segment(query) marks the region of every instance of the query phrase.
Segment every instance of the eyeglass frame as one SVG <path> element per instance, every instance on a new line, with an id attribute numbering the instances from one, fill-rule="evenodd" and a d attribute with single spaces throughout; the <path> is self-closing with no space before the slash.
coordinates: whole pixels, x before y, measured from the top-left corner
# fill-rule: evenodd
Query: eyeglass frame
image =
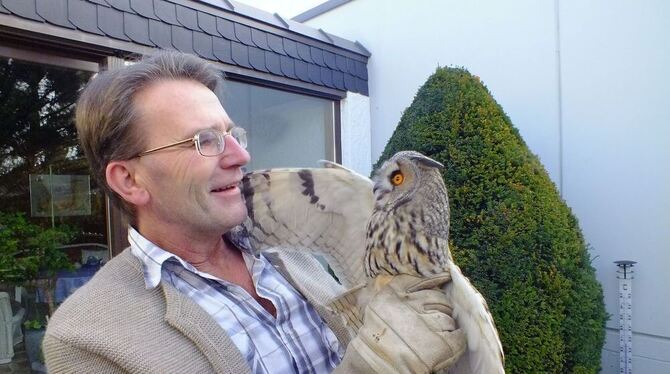
<path id="1" fill-rule="evenodd" d="M 224 132 L 214 129 L 204 129 L 197 132 L 193 137 L 179 141 L 166 145 L 153 148 L 142 152 L 135 156 L 134 158 L 141 157 L 164 149 L 176 146 L 190 142 L 193 142 L 199 154 L 204 157 L 212 157 L 217 156 L 223 153 L 226 149 L 225 142 L 225 136 L 232 136 L 236 143 L 246 150 L 246 145 L 240 144 L 237 140 L 232 134 L 232 130 L 242 130 L 244 135 L 246 135 L 246 130 L 241 127 L 235 126 Z M 222 135 L 221 139 L 223 144 L 221 152 L 211 155 L 204 155 L 201 150 L 200 145 L 199 137 L 201 133 L 211 131 Z"/>

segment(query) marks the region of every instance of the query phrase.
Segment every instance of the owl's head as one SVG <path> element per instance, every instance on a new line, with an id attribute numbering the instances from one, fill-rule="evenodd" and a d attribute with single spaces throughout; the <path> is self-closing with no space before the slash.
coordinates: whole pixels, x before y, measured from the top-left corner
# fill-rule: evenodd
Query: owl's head
<path id="1" fill-rule="evenodd" d="M 378 210 L 392 210 L 412 200 L 416 194 L 427 182 L 431 182 L 437 179 L 441 180 L 441 176 L 440 171 L 444 166 L 440 163 L 418 152 L 412 151 L 402 151 L 397 153 L 384 163 L 373 178 L 374 185 L 375 207 Z"/>

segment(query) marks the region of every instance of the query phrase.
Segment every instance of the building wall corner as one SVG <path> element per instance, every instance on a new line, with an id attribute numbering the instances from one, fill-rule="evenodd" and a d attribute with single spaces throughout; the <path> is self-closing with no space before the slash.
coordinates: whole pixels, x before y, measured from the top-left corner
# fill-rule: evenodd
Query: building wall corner
<path id="1" fill-rule="evenodd" d="M 370 175 L 372 169 L 371 150 L 371 130 L 370 101 L 369 97 L 356 93 L 348 92 L 346 97 L 341 100 L 340 110 L 341 112 L 341 137 L 342 165 L 366 176 Z"/>

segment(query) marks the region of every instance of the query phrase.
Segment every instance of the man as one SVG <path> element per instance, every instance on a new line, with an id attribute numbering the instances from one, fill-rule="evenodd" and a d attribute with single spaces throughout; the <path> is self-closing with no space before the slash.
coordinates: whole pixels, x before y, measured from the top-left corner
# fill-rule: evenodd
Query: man
<path id="1" fill-rule="evenodd" d="M 274 373 L 369 372 L 427 372 L 449 366 L 463 352 L 465 345 L 462 331 L 456 330 L 443 293 L 427 289 L 449 280 L 447 276 L 426 282 L 402 275 L 373 298 L 360 334 L 352 340 L 339 317 L 328 312 L 323 304 L 343 290 L 309 255 L 295 254 L 272 263 L 262 255 L 256 256 L 245 238 L 232 234 L 247 214 L 238 186 L 242 177 L 242 167 L 249 161 L 244 130 L 235 127 L 214 93 L 219 73 L 210 65 L 193 56 L 171 52 L 163 52 L 128 67 L 99 74 L 84 90 L 77 105 L 76 122 L 80 140 L 97 182 L 129 217 L 129 248 L 106 264 L 93 279 L 61 305 L 51 320 L 43 344 L 49 372 Z M 398 321 L 407 326 L 397 329 Z"/>

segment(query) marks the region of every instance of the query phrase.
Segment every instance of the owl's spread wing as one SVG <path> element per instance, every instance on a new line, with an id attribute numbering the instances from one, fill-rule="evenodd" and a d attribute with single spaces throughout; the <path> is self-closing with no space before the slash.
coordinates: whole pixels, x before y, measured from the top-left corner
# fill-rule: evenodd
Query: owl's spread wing
<path id="1" fill-rule="evenodd" d="M 456 321 L 459 328 L 463 329 L 466 335 L 468 348 L 462 357 L 447 372 L 451 374 L 487 373 L 504 373 L 504 358 L 502 346 L 491 314 L 483 297 L 463 274 L 460 269 L 452 260 L 448 264 L 452 279 L 445 287 L 447 298 L 451 301 L 453 309 L 453 317 Z"/>
<path id="2" fill-rule="evenodd" d="M 337 164 L 325 161 L 324 168 L 302 169 L 273 169 L 248 173 L 243 180 L 243 193 L 247 206 L 249 218 L 244 224 L 251 237 L 254 247 L 260 250 L 279 247 L 285 249 L 308 251 L 322 255 L 329 264 L 342 284 L 348 289 L 366 281 L 363 267 L 366 233 L 366 225 L 373 208 L 372 182 L 367 178 Z"/>

